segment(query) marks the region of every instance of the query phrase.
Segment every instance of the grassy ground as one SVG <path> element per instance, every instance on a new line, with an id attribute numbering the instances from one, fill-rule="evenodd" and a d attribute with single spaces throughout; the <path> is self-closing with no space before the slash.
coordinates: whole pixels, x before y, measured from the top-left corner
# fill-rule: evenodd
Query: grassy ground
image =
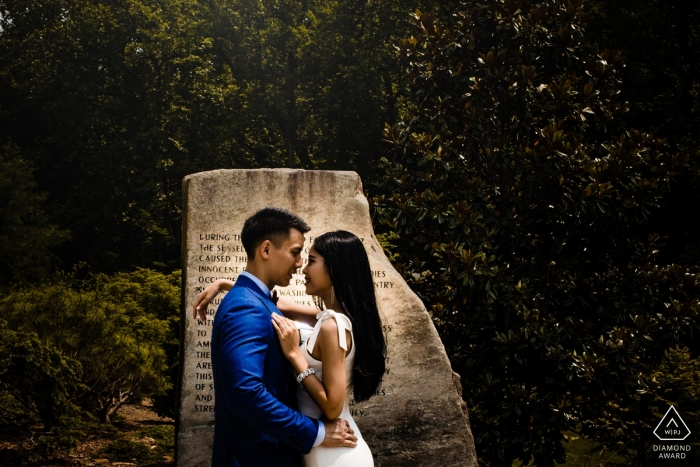
<path id="1" fill-rule="evenodd" d="M 572 433 L 567 433 L 566 436 L 569 441 L 567 445 L 567 460 L 565 464 L 559 464 L 568 467 L 600 467 L 615 463 L 623 462 L 624 459 L 611 452 L 606 450 L 593 440 L 580 438 L 576 435 Z"/>
<path id="2" fill-rule="evenodd" d="M 29 465 L 40 467 L 135 466 L 174 467 L 174 420 L 160 417 L 151 409 L 149 402 L 138 405 L 126 405 L 119 409 L 112 425 L 97 425 L 73 452 L 59 455 L 49 460 L 39 461 Z M 3 433 L 0 437 L 0 457 L 2 466 L 13 467 L 19 463 L 19 451 L 22 443 L 29 442 L 25 433 Z"/>
<path id="3" fill-rule="evenodd" d="M 569 432 L 565 434 L 568 441 L 566 445 L 567 453 L 567 458 L 566 463 L 557 465 L 568 467 L 603 467 L 611 464 L 624 462 L 624 459 L 611 452 L 604 449 L 597 443 L 593 440 L 580 438 L 578 435 Z M 520 461 L 516 461 L 512 467 L 526 467 Z"/>

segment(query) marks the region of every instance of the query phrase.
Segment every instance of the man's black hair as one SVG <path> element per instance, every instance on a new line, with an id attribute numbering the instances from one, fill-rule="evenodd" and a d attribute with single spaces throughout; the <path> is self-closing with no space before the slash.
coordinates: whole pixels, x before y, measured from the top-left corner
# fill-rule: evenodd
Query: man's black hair
<path id="1" fill-rule="evenodd" d="M 249 260 L 253 260 L 255 256 L 255 251 L 260 244 L 265 240 L 269 240 L 278 248 L 289 238 L 291 229 L 295 229 L 304 234 L 310 230 L 308 224 L 298 216 L 284 209 L 275 207 L 267 207 L 258 211 L 252 216 L 245 221 L 241 234 L 241 240 L 244 248 L 248 256 Z"/>

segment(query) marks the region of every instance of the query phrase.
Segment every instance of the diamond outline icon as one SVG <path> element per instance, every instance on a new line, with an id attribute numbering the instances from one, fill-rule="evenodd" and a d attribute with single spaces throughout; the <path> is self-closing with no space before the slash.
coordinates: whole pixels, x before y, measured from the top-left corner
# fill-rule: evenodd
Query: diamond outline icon
<path id="1" fill-rule="evenodd" d="M 690 429 L 689 429 L 680 415 L 672 404 L 666 413 L 657 426 L 654 430 L 654 434 L 659 440 L 666 441 L 681 441 L 686 439 L 691 433 Z M 669 415 L 673 410 L 673 414 L 671 414 L 671 418 L 675 413 L 675 416 L 681 423 L 687 432 L 684 437 L 680 438 L 679 437 L 671 438 L 661 438 L 657 432 Z M 667 422 L 666 427 L 673 421 L 676 426 L 675 418 L 672 418 Z"/>

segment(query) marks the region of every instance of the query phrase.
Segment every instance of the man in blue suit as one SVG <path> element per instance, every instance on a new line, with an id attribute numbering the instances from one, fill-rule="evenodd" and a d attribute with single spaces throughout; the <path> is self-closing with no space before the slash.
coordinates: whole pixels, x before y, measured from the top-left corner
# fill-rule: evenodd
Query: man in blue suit
<path id="1" fill-rule="evenodd" d="M 301 255 L 308 226 L 301 218 L 280 208 L 264 208 L 246 220 L 240 237 L 248 257 L 246 271 L 239 276 L 234 286 L 222 301 L 215 316 L 211 338 L 213 374 L 215 389 L 215 428 L 212 467 L 296 467 L 301 465 L 301 453 L 308 453 L 313 446 L 355 446 L 356 439 L 346 421 L 340 419 L 332 422 L 315 420 L 296 411 L 296 389 L 293 372 L 282 352 L 271 322 L 271 315 L 279 313 L 269 291 L 276 286 L 286 287 L 302 264 Z"/>

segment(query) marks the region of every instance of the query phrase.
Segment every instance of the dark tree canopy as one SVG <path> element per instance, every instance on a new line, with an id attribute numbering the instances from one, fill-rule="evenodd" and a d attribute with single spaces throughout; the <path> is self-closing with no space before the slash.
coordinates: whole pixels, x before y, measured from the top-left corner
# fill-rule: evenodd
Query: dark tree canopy
<path id="1" fill-rule="evenodd" d="M 39 191 L 33 176 L 34 168 L 31 163 L 21 157 L 17 147 L 9 143 L 0 148 L 0 285 L 8 283 L 12 280 L 37 280 L 47 277 L 56 258 L 51 252 L 51 248 L 66 240 L 69 236 L 67 231 L 60 229 L 49 222 L 49 217 L 44 209 L 46 205 L 46 194 Z"/>
<path id="2" fill-rule="evenodd" d="M 72 239 L 56 251 L 67 267 L 84 260 L 96 271 L 113 272 L 141 266 L 170 271 L 180 266 L 181 178 L 190 173 L 221 168 L 292 167 L 357 170 L 369 188 L 381 186 L 377 168 L 384 151 L 381 141 L 383 122 L 395 120 L 404 101 L 399 68 L 393 56 L 393 44 L 410 31 L 407 12 L 422 2 L 409 5 L 394 0 L 379 2 L 257 2 L 246 0 L 187 1 L 117 0 L 57 0 L 20 2 L 0 1 L 0 142 L 12 140 L 35 167 L 38 184 L 49 194 L 51 220 L 70 229 Z"/>
<path id="3" fill-rule="evenodd" d="M 626 59 L 609 49 L 591 55 L 582 39 L 590 17 L 579 0 L 490 0 L 478 3 L 466 2 L 446 21 L 418 11 L 414 19 L 414 37 L 399 42 L 399 54 L 409 74 L 411 90 L 420 109 L 384 132 L 394 149 L 396 194 L 376 199 L 379 217 L 400 235 L 406 276 L 430 306 L 455 368 L 463 377 L 480 458 L 490 465 L 510 466 L 515 459 L 547 466 L 564 460 L 563 432 L 571 429 L 597 436 L 603 419 L 611 426 L 621 426 L 620 409 L 628 395 L 648 389 L 649 369 L 672 343 L 689 340 L 697 329 L 699 286 L 695 270 L 659 261 L 664 239 L 655 234 L 653 222 L 674 179 L 687 169 L 687 156 L 673 153 L 664 140 L 628 126 L 623 118 L 629 106 L 620 99 L 621 75 Z"/>
<path id="4" fill-rule="evenodd" d="M 679 178 L 667 200 L 666 207 L 656 223 L 658 231 L 669 238 L 663 254 L 667 261 L 675 260 L 695 264 L 700 263 L 700 244 L 697 233 L 700 229 L 700 179 L 699 174 L 700 164 L 700 92 L 700 3 L 690 0 L 671 0 L 663 2 L 652 0 L 589 0 L 593 16 L 586 40 L 596 46 L 621 50 L 629 60 L 623 74 L 625 85 L 621 90 L 621 97 L 630 103 L 630 111 L 626 118 L 634 127 L 642 127 L 664 137 L 673 148 L 690 155 L 690 169 Z"/>

